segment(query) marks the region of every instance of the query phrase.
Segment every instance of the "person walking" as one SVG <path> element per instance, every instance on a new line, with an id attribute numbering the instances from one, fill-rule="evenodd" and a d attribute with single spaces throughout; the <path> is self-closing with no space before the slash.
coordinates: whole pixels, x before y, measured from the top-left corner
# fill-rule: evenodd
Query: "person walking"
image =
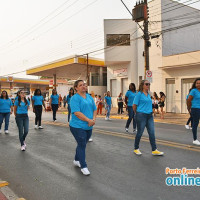
<path id="1" fill-rule="evenodd" d="M 21 90 L 20 89 L 18 98 L 15 102 L 14 107 L 14 113 L 17 125 L 19 132 L 19 138 L 21 146 L 21 150 L 25 152 L 26 146 L 25 140 L 28 134 L 29 126 L 29 122 L 28 111 L 30 103 L 26 98 L 25 96 L 25 92 Z"/>
<path id="2" fill-rule="evenodd" d="M 44 100 L 44 98 L 43 97 L 40 89 L 36 89 L 34 93 L 34 96 L 32 98 L 32 105 L 33 111 L 35 114 L 35 129 L 40 128 L 38 129 L 43 129 L 43 127 L 41 125 L 42 109 L 42 105 L 43 105 L 45 112 L 46 110 Z"/>
<path id="3" fill-rule="evenodd" d="M 74 84 L 74 89 L 75 89 L 77 93 L 73 96 L 70 103 L 72 115 L 72 117 L 70 121 L 70 130 L 74 137 L 77 143 L 76 153 L 75 154 L 75 158 L 73 162 L 74 165 L 79 167 L 81 168 L 81 172 L 85 175 L 89 175 L 90 173 L 87 166 L 85 159 L 86 155 L 86 146 L 88 141 L 92 134 L 92 130 L 94 125 L 95 125 L 96 117 L 97 114 L 96 107 L 94 100 L 90 95 L 86 93 L 86 87 L 85 83 L 81 80 L 77 80 Z"/>
<path id="4" fill-rule="evenodd" d="M 128 114 L 129 118 L 128 119 L 125 127 L 125 131 L 128 132 L 129 126 L 132 120 L 133 120 L 133 132 L 137 131 L 136 130 L 136 122 L 133 109 L 133 104 L 135 97 L 137 93 L 136 92 L 136 87 L 134 83 L 130 83 L 129 86 L 129 90 L 126 92 L 125 97 L 125 102 L 126 106 L 128 109 Z"/>
<path id="5" fill-rule="evenodd" d="M 63 98 L 63 102 L 64 106 L 63 104 L 64 108 L 66 108 L 67 99 L 65 95 Z"/>
<path id="6" fill-rule="evenodd" d="M 192 129 L 193 121 L 191 113 L 190 114 L 189 112 L 190 116 L 185 126 L 186 129 Z M 188 94 L 186 98 L 186 104 L 187 106 L 187 102 L 189 95 L 189 94 Z M 191 121 L 191 128 L 189 125 Z M 191 89 L 190 88 L 189 92 L 190 94 Z"/>
<path id="7" fill-rule="evenodd" d="M 111 107 L 112 103 L 112 99 L 110 95 L 110 91 L 108 91 L 106 96 L 105 97 L 105 106 L 107 111 L 105 120 L 111 120 L 110 117 Z"/>
<path id="8" fill-rule="evenodd" d="M 165 105 L 165 102 L 164 104 L 166 96 L 165 95 L 163 92 L 160 92 L 160 96 L 159 103 L 158 102 L 160 109 L 160 118 L 163 119 L 164 119 L 164 110 L 163 109 Z"/>
<path id="9" fill-rule="evenodd" d="M 71 110 L 70 103 L 71 99 L 74 94 L 74 89 L 72 88 L 70 88 L 69 93 L 67 96 L 67 100 L 66 98 L 68 106 L 68 122 L 69 124 L 71 114 Z"/>
<path id="10" fill-rule="evenodd" d="M 9 132 L 8 130 L 9 126 L 10 114 L 14 113 L 13 112 L 13 105 L 11 100 L 9 99 L 7 91 L 3 90 L 5 91 L 2 91 L 0 99 L 0 132 L 1 134 L 1 129 L 4 118 L 5 120 L 5 126 L 4 130 L 5 134 L 8 134 Z"/>
<path id="11" fill-rule="evenodd" d="M 53 121 L 55 122 L 57 120 L 56 117 L 56 113 L 60 104 L 59 101 L 59 95 L 57 93 L 56 89 L 53 89 L 52 92 L 52 94 L 50 98 L 50 105 L 53 112 Z"/>
<path id="12" fill-rule="evenodd" d="M 97 101 L 97 116 L 98 114 L 102 115 L 103 101 L 101 97 L 101 95 L 99 95 Z"/>
<path id="13" fill-rule="evenodd" d="M 198 139 L 197 138 L 197 130 L 199 122 L 200 116 L 200 78 L 197 78 L 194 82 L 191 89 L 187 102 L 187 107 L 190 114 L 191 112 L 191 114 L 193 121 L 192 125 L 193 139 L 193 144 L 198 145 L 200 145 L 200 143 Z"/>
<path id="14" fill-rule="evenodd" d="M 135 154 L 140 155 L 142 154 L 140 150 L 139 151 L 139 146 L 140 140 L 143 134 L 145 127 L 147 128 L 147 131 L 149 135 L 149 138 L 152 149 L 152 155 L 159 156 L 159 155 L 163 155 L 164 153 L 157 150 L 157 148 L 155 138 L 154 121 L 152 113 L 152 102 L 151 97 L 149 93 L 150 84 L 149 81 L 145 80 L 142 80 L 139 87 L 139 90 L 134 100 L 133 105 L 133 109 L 136 114 L 137 132 L 135 139 L 134 152 Z"/>
<path id="15" fill-rule="evenodd" d="M 121 114 L 119 113 L 123 114 L 123 107 L 124 103 L 122 93 L 120 93 L 117 99 L 118 107 L 118 114 Z"/>
<path id="16" fill-rule="evenodd" d="M 156 116 L 156 113 L 158 113 L 158 106 L 159 100 L 158 96 L 156 92 L 153 93 L 152 104 L 154 116 Z M 157 110 L 157 111 L 156 112 L 156 110 Z"/>

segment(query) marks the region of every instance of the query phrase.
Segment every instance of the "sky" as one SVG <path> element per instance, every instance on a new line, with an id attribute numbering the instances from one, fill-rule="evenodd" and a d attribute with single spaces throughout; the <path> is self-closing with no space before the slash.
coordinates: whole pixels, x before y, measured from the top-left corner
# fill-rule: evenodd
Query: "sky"
<path id="1" fill-rule="evenodd" d="M 0 76 L 11 74 L 18 77 L 25 77 L 25 70 L 39 65 L 76 54 L 78 55 L 98 50 L 104 47 L 103 20 L 106 19 L 117 19 L 132 18 L 123 5 L 120 0 L 38 0 L 0 0 L 0 25 L 1 29 L 0 36 Z M 130 10 L 135 6 L 136 0 L 124 0 L 124 1 Z M 94 57 L 103 58 L 102 50 L 89 55 Z M 200 8 L 200 4 L 193 4 L 193 7 Z M 186 0 L 181 1 L 186 3 Z"/>

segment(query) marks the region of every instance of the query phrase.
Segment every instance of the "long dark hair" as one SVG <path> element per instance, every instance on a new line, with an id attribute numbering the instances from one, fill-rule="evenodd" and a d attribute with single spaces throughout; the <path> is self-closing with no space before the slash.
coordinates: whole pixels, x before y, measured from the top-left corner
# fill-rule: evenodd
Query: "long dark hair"
<path id="1" fill-rule="evenodd" d="M 70 88 L 69 92 L 69 97 L 73 96 L 74 94 L 74 89 L 72 88 Z M 70 91 L 73 90 L 73 93 L 72 96 Z"/>
<path id="2" fill-rule="evenodd" d="M 34 96 L 41 96 L 42 94 L 40 89 L 36 89 L 34 93 Z M 37 93 L 39 90 L 40 94 L 38 95 Z"/>
<path id="3" fill-rule="evenodd" d="M 7 91 L 3 90 L 1 94 L 1 99 L 5 98 L 3 96 L 3 92 L 7 93 L 6 94 L 6 99 L 10 98 L 8 96 L 8 95 Z"/>
<path id="4" fill-rule="evenodd" d="M 56 89 L 53 89 L 52 91 L 52 95 L 54 95 L 54 91 L 55 92 L 57 96 L 57 93 Z"/>
<path id="5" fill-rule="evenodd" d="M 156 92 L 155 93 L 154 91 L 153 96 L 155 96 L 156 100 L 158 100 L 158 96 Z"/>
<path id="6" fill-rule="evenodd" d="M 200 78 L 198 78 L 193 82 L 192 87 L 191 89 L 195 89 L 196 87 L 196 82 L 199 81 L 200 81 Z"/>
<path id="7" fill-rule="evenodd" d="M 165 96 L 164 91 L 163 93 L 161 90 L 160 95 L 162 98 L 164 96 L 165 98 L 166 94 Z"/>
<path id="8" fill-rule="evenodd" d="M 21 106 L 21 96 L 19 95 L 18 98 L 18 106 Z M 24 99 L 25 105 L 28 105 L 28 102 L 25 96 Z M 19 94 L 22 92 L 22 90 L 19 90 Z"/>
<path id="9" fill-rule="evenodd" d="M 134 93 L 136 91 L 136 87 L 134 83 L 130 83 L 129 86 L 129 90 L 133 91 L 131 89 L 131 85 L 133 88 Z"/>
<path id="10" fill-rule="evenodd" d="M 85 82 L 82 80 L 77 80 L 76 82 L 75 80 L 74 86 L 74 90 L 77 91 L 76 88 L 80 82 Z"/>

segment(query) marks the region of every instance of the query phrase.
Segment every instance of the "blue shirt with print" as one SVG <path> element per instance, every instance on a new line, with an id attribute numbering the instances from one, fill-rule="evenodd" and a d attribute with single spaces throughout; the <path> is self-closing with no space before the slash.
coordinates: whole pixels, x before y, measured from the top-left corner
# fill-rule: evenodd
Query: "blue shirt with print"
<path id="1" fill-rule="evenodd" d="M 137 93 L 135 92 L 131 92 L 133 91 L 129 90 L 125 93 L 127 94 L 125 95 L 128 99 L 128 106 L 133 106 L 133 104 L 135 97 Z"/>
<path id="2" fill-rule="evenodd" d="M 192 104 L 191 108 L 199 108 L 200 110 L 200 91 L 199 90 L 195 88 L 196 89 L 192 89 L 189 94 L 189 96 L 192 96 L 193 97 Z"/>
<path id="3" fill-rule="evenodd" d="M 143 92 L 138 92 L 134 100 L 134 103 L 133 104 L 137 105 L 137 109 L 136 111 L 141 113 L 150 114 L 152 113 L 152 100 L 150 95 L 148 93 L 147 97 Z"/>
<path id="4" fill-rule="evenodd" d="M 28 112 L 28 107 L 30 104 L 30 103 L 27 99 L 28 104 L 27 105 L 23 102 L 21 101 L 20 105 L 19 106 L 19 102 L 17 99 L 14 104 L 16 107 L 17 105 L 17 114 L 27 114 Z"/>
<path id="5" fill-rule="evenodd" d="M 111 97 L 107 96 L 105 98 L 107 105 L 111 105 L 112 104 Z"/>
<path id="6" fill-rule="evenodd" d="M 0 98 L 0 113 L 9 113 L 10 111 L 11 106 L 13 106 L 12 103 L 13 102 L 9 99 L 5 99 L 1 98 L 3 99 Z"/>
<path id="7" fill-rule="evenodd" d="M 84 98 L 77 93 L 71 99 L 70 105 L 71 109 L 72 117 L 70 121 L 70 126 L 76 128 L 80 128 L 86 130 L 90 130 L 94 127 L 89 127 L 88 124 L 88 122 L 81 120 L 77 117 L 76 117 L 74 113 L 76 112 L 80 112 L 82 113 L 88 118 L 92 120 L 93 118 L 93 112 L 97 109 L 94 101 L 92 97 L 88 94 L 86 94 L 86 98 Z"/>
<path id="8" fill-rule="evenodd" d="M 56 95 L 51 95 L 52 102 L 50 103 L 55 104 L 59 104 L 59 95 L 58 94 Z"/>
<path id="9" fill-rule="evenodd" d="M 35 106 L 38 105 L 43 105 L 43 101 L 44 99 L 42 95 L 40 96 L 36 95 L 32 97 L 32 100 L 34 100 L 34 104 Z"/>

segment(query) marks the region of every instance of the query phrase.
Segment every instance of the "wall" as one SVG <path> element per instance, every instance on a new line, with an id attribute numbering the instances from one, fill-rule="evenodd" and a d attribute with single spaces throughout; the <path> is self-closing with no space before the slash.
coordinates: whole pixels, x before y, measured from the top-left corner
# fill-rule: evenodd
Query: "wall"
<path id="1" fill-rule="evenodd" d="M 93 93 L 99 95 L 101 95 L 102 99 L 104 97 L 104 93 L 108 92 L 107 91 L 107 86 L 88 86 L 88 93 Z"/>

